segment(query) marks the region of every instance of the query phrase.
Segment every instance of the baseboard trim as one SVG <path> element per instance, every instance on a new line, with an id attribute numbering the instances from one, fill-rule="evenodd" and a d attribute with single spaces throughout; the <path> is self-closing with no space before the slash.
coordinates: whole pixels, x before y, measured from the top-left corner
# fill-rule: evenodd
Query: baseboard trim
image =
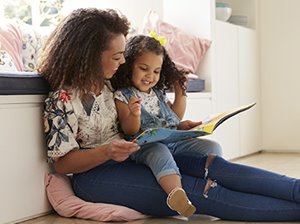
<path id="1" fill-rule="evenodd" d="M 264 149 L 265 150 L 261 150 L 260 152 L 265 153 L 296 153 L 294 154 L 300 153 L 300 149 L 298 150 L 278 150 Z"/>
<path id="2" fill-rule="evenodd" d="M 3 224 L 14 224 L 30 220 L 41 217 L 47 215 L 51 214 L 55 211 L 54 210 L 50 210 L 50 211 L 45 212 L 30 216 L 15 220 L 5 223 Z"/>

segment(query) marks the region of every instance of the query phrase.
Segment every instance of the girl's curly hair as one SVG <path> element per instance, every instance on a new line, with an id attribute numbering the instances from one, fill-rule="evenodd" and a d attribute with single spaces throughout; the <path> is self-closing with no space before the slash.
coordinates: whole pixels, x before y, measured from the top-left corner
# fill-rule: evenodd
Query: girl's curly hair
<path id="1" fill-rule="evenodd" d="M 74 11 L 61 22 L 51 34 L 44 47 L 40 63 L 37 71 L 48 81 L 52 90 L 56 90 L 65 86 L 77 89 L 82 93 L 90 91 L 93 84 L 105 81 L 102 77 L 103 73 L 103 69 L 101 63 L 101 58 L 102 52 L 108 49 L 110 43 L 114 36 L 122 34 L 126 36 L 129 30 L 130 24 L 126 17 L 111 9 L 105 10 L 101 10 L 93 8 L 86 9 L 78 9 Z"/>
<path id="2" fill-rule="evenodd" d="M 133 65 L 137 58 L 146 52 L 150 52 L 159 55 L 163 55 L 163 62 L 162 66 L 159 80 L 155 87 L 161 90 L 168 90 L 172 88 L 177 81 L 183 90 L 187 89 L 185 85 L 186 79 L 185 74 L 187 73 L 182 70 L 177 69 L 173 61 L 172 61 L 164 47 L 155 39 L 151 37 L 143 35 L 138 35 L 130 38 L 127 42 L 124 55 L 126 62 L 119 67 L 116 73 L 111 80 L 112 85 L 114 89 L 118 89 L 127 87 L 132 86 L 132 73 Z"/>

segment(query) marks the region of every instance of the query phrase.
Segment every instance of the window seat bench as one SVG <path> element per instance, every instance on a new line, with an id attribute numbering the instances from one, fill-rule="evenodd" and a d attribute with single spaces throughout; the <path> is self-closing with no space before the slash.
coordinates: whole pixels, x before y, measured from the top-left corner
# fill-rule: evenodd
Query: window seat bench
<path id="1" fill-rule="evenodd" d="M 51 171 L 46 159 L 46 146 L 44 141 L 42 111 L 44 99 L 49 90 L 48 86 L 45 80 L 36 74 L 32 73 L 10 73 L 2 72 L 0 75 L 0 133 L 1 137 L 0 144 L 1 157 L 0 170 L 1 181 L 0 202 L 0 208 L 1 212 L 0 219 L 0 223 L 15 223 L 43 215 L 49 213 L 52 209 L 46 197 L 44 183 L 44 175 Z"/>

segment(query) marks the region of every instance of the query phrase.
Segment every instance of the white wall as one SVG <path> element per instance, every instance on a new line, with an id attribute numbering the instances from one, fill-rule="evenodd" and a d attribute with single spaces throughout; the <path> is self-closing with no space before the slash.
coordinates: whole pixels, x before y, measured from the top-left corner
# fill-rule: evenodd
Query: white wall
<path id="1" fill-rule="evenodd" d="M 283 150 L 292 151 L 296 150 L 300 151 L 300 138 L 299 134 L 300 120 L 300 55 L 300 0 L 263 0 L 259 1 L 260 11 L 259 15 L 261 56 L 262 101 L 263 149 L 270 150 Z"/>
<path id="2" fill-rule="evenodd" d="M 84 7 L 90 7 L 103 8 L 103 9 L 107 8 L 111 8 L 120 10 L 131 22 L 134 27 L 140 28 L 143 22 L 145 16 L 148 10 L 152 9 L 156 11 L 162 17 L 163 5 L 163 1 L 159 0 L 125 0 L 71 0 L 67 0 L 65 4 L 65 14 L 69 14 L 73 10 L 77 8 Z"/>

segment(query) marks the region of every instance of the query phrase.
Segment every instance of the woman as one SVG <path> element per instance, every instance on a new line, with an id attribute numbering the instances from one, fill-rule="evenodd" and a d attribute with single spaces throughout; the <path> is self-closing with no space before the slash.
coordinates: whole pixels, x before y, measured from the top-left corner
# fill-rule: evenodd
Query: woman
<path id="1" fill-rule="evenodd" d="M 73 173 L 72 183 L 75 194 L 86 201 L 95 202 L 102 202 L 126 206 L 148 215 L 157 216 L 169 216 L 178 214 L 166 205 L 167 194 L 162 190 L 148 167 L 131 162 L 128 157 L 140 148 L 137 144 L 123 140 L 118 128 L 117 115 L 114 103 L 112 90 L 108 81 L 114 74 L 120 64 L 124 63 L 125 37 L 129 28 L 129 23 L 124 17 L 111 10 L 104 11 L 95 9 L 79 9 L 70 14 L 55 30 L 49 38 L 45 48 L 39 69 L 40 74 L 48 81 L 53 91 L 49 95 L 45 102 L 44 117 L 49 162 L 52 162 L 56 172 L 64 174 Z M 262 170 L 230 163 L 220 157 L 185 154 L 178 154 L 173 156 L 181 172 L 183 188 L 195 207 L 197 214 L 206 214 L 229 220 L 260 221 L 289 221 L 300 220 L 300 185 L 298 180 L 282 176 Z M 203 146 L 209 155 L 211 149 L 219 149 L 219 144 L 207 140 Z M 197 124 L 186 120 L 178 126 L 183 129 L 188 129 Z"/>

